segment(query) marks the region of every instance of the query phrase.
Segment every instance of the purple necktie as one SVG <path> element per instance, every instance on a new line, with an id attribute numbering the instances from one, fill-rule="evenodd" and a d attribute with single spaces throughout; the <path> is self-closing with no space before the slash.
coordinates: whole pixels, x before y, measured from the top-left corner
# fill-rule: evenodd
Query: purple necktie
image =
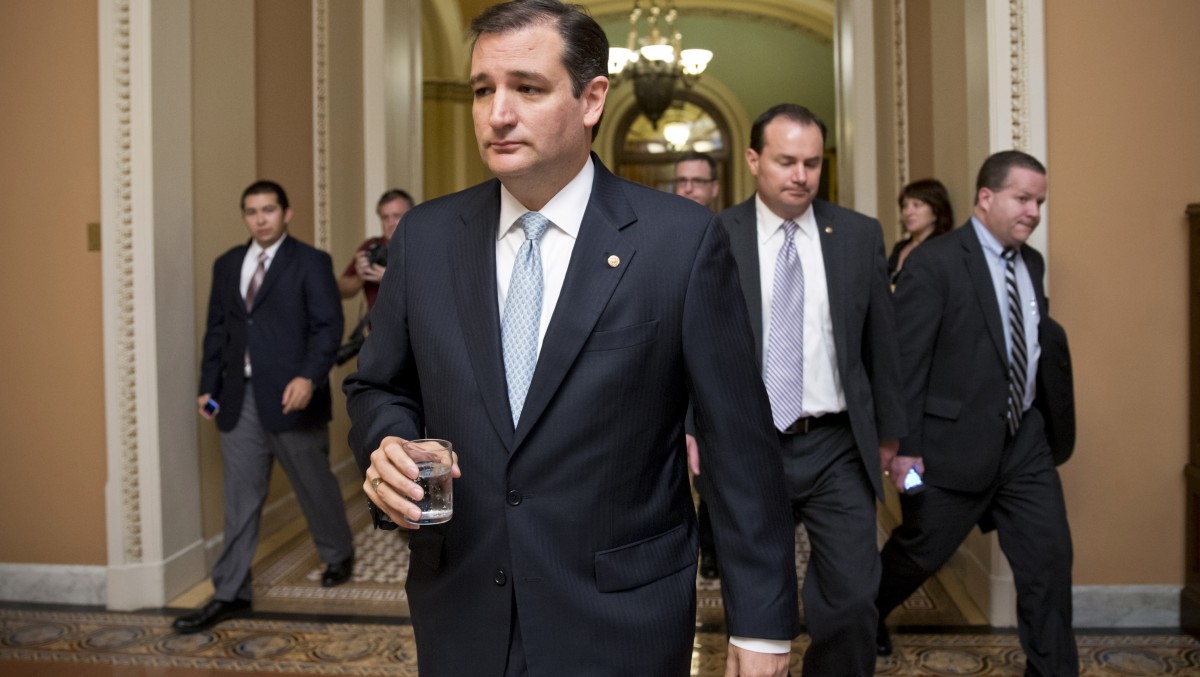
<path id="1" fill-rule="evenodd" d="M 268 257 L 267 252 L 263 251 L 259 253 L 257 267 L 249 283 L 245 296 L 245 306 L 248 311 L 252 309 L 255 298 L 260 288 L 266 273 L 266 264 Z"/>
<path id="2" fill-rule="evenodd" d="M 252 309 L 255 298 L 260 288 L 266 273 L 266 264 L 268 257 L 266 251 L 261 251 L 258 257 L 258 263 L 255 271 L 249 283 L 244 299 L 245 305 L 248 312 Z M 248 341 L 244 354 L 244 372 L 248 377 L 251 371 Z"/>
<path id="3" fill-rule="evenodd" d="M 765 379 L 775 425 L 778 430 L 787 430 L 801 415 L 803 410 L 804 350 L 804 274 L 795 243 L 795 237 L 798 227 L 794 221 L 787 220 L 783 222 L 784 242 L 779 252 L 776 262 L 766 356 Z"/>

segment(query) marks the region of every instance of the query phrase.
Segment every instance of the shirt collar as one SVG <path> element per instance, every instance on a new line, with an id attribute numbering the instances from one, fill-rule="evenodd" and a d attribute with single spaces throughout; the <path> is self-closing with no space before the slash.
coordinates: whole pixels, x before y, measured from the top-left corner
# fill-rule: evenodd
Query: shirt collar
<path id="1" fill-rule="evenodd" d="M 979 221 L 977 217 L 972 216 L 971 221 L 981 245 L 984 249 L 997 257 L 1002 257 L 1005 247 L 1003 247 L 991 232 Z"/>
<path id="2" fill-rule="evenodd" d="M 280 246 L 288 236 L 286 232 L 271 245 L 264 250 L 257 242 L 252 240 L 248 254 L 256 259 L 261 251 L 266 251 L 268 260 L 273 260 Z"/>
<path id="3" fill-rule="evenodd" d="M 781 228 L 785 219 L 774 213 L 765 203 L 757 192 L 755 196 L 756 210 L 756 218 L 759 240 L 760 244 L 767 241 L 777 231 Z M 794 220 L 797 224 L 799 233 L 807 237 L 815 239 L 817 235 L 817 226 L 813 208 L 811 203 L 807 210 Z"/>
<path id="4" fill-rule="evenodd" d="M 577 238 L 586 206 L 590 197 L 595 173 L 593 161 L 590 156 L 578 174 L 569 182 L 538 212 L 545 217 L 557 228 L 573 238 Z M 497 239 L 503 239 L 516 225 L 517 219 L 531 210 L 526 207 L 501 184 L 500 191 L 500 217 L 498 227 Z"/>

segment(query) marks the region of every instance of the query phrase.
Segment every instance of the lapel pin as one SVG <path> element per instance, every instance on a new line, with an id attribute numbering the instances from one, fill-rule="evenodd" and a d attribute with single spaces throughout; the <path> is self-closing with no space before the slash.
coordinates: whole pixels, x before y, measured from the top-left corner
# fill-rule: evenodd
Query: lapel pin
<path id="1" fill-rule="evenodd" d="M 612 268 L 616 268 L 620 264 L 620 260 L 618 256 L 614 255 L 610 255 L 607 260 L 607 264 Z"/>
<path id="2" fill-rule="evenodd" d="M 832 227 L 827 226 L 824 231 L 828 234 L 832 234 L 833 230 Z"/>

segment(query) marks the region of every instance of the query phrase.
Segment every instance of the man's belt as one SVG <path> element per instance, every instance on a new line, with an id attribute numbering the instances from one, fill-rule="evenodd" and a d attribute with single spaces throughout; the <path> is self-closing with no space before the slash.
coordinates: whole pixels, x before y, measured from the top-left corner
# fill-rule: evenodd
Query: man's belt
<path id="1" fill-rule="evenodd" d="M 785 429 L 779 432 L 786 435 L 802 435 L 821 427 L 825 427 L 835 425 L 848 425 L 850 421 L 848 412 L 842 412 L 832 413 L 819 416 L 807 416 L 799 418 Z"/>

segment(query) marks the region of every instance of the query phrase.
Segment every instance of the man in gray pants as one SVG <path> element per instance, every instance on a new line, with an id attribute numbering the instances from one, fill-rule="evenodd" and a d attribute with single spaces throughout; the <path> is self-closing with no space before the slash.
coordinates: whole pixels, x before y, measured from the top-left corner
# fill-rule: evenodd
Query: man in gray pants
<path id="1" fill-rule="evenodd" d="M 214 265 L 201 370 L 198 404 L 202 417 L 217 418 L 224 466 L 225 546 L 213 568 L 214 598 L 198 612 L 177 619 L 172 626 L 179 632 L 197 632 L 251 608 L 251 562 L 257 542 L 261 510 L 267 494 L 273 460 L 278 460 L 290 479 L 322 561 L 328 564 L 320 582 L 327 588 L 350 580 L 355 553 L 339 487 L 328 465 L 328 422 L 332 416 L 328 377 L 343 331 L 343 313 L 329 255 L 286 235 L 292 214 L 284 189 L 271 181 L 259 181 L 245 189 L 242 198 L 242 216 L 252 239 L 220 256 Z"/>

